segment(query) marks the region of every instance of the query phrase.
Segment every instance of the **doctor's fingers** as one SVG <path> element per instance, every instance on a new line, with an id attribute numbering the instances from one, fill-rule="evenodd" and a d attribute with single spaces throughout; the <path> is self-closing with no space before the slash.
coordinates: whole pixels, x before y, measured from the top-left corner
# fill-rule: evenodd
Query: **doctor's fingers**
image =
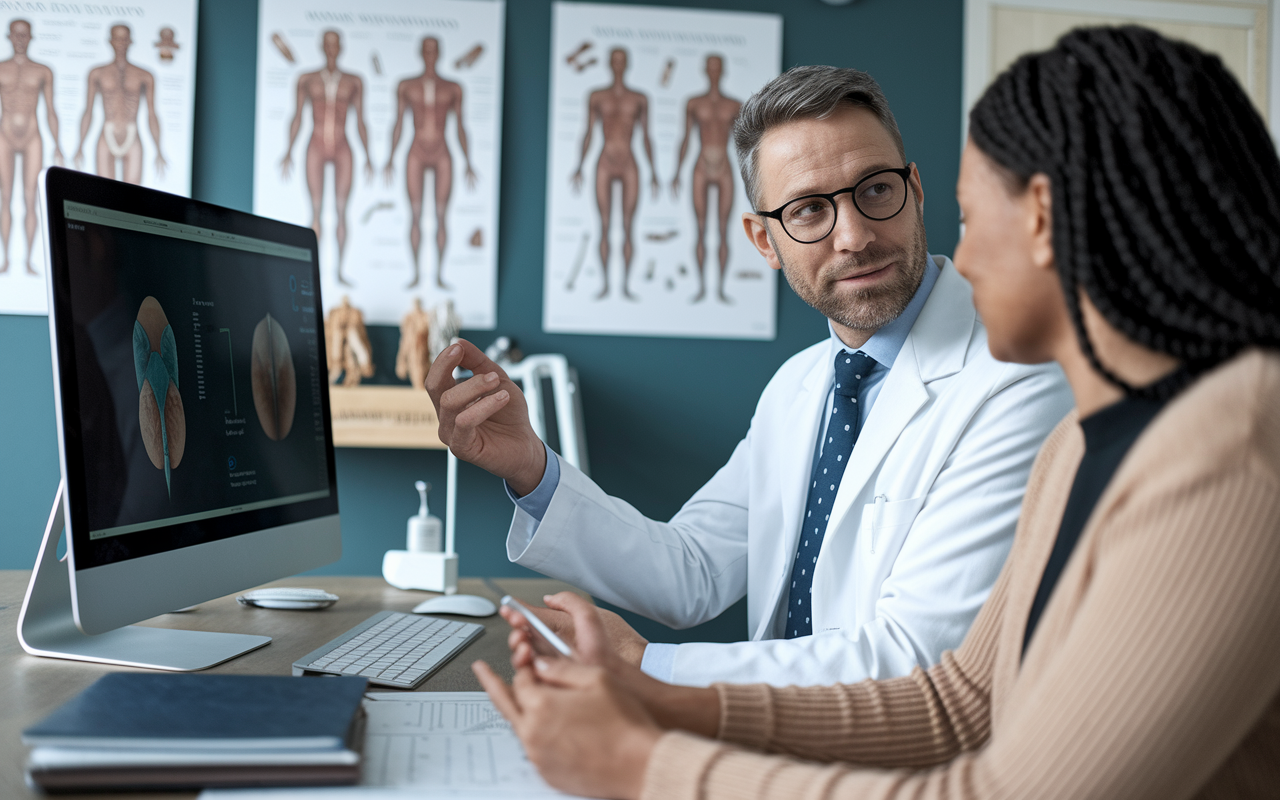
<path id="1" fill-rule="evenodd" d="M 450 347 L 459 347 L 460 357 L 456 365 L 478 374 L 496 372 L 503 380 L 509 380 L 508 376 L 502 368 L 473 343 L 464 339 L 460 339 Z"/>
<path id="2" fill-rule="evenodd" d="M 455 385 L 453 371 L 462 361 L 465 345 L 469 343 L 464 340 L 460 340 L 442 351 L 436 358 L 429 369 L 425 382 L 425 387 L 439 412 L 440 400 L 443 393 Z"/>
<path id="3" fill-rule="evenodd" d="M 492 416 L 506 406 L 511 397 L 509 391 L 500 390 L 494 393 L 486 395 L 473 402 L 460 412 L 453 414 L 453 424 L 451 430 L 445 432 L 445 421 L 443 412 L 441 416 L 440 435 L 456 456 L 479 456 L 480 452 L 470 452 L 480 440 L 479 428 Z"/>
<path id="4" fill-rule="evenodd" d="M 441 412 L 456 416 L 483 397 L 494 393 L 503 388 L 500 376 L 496 373 L 478 374 L 453 386 L 442 393 L 440 401 Z"/>

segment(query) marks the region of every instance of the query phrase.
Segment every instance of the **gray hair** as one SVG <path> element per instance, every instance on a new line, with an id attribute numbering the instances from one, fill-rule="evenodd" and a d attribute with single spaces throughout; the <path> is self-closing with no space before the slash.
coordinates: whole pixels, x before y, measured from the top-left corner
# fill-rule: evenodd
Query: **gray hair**
<path id="1" fill-rule="evenodd" d="M 797 119 L 825 119 L 841 107 L 863 107 L 874 113 L 896 144 L 899 153 L 905 164 L 905 151 L 899 129 L 883 92 L 877 83 L 869 74 L 855 69 L 826 66 L 799 66 L 791 69 L 771 81 L 747 100 L 733 126 L 733 135 L 746 192 L 754 207 L 759 208 L 759 177 L 757 167 L 759 145 L 767 130 Z"/>

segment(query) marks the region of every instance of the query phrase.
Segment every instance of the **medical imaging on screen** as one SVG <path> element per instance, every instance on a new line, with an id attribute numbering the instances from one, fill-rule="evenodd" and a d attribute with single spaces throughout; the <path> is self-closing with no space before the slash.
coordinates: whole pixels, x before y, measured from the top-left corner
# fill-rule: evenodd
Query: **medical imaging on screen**
<path id="1" fill-rule="evenodd" d="M 328 497 L 331 490 L 324 440 L 319 320 L 309 249 L 68 202 L 66 208 L 68 261 L 79 266 L 71 287 L 80 404 L 89 506 L 89 534 L 103 563 L 137 555 L 135 543 L 152 538 L 141 550 L 168 549 L 154 538 L 157 530 L 166 528 L 171 535 L 199 539 L 201 520 Z"/>

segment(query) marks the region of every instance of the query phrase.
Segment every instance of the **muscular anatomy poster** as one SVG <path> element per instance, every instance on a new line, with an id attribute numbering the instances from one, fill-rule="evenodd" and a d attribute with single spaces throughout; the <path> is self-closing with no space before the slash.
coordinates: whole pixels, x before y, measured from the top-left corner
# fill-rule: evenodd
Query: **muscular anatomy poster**
<path id="1" fill-rule="evenodd" d="M 451 299 L 466 328 L 493 328 L 496 314 L 496 258 L 504 4 L 497 0 L 387 0 L 374 4 L 340 0 L 263 0 L 260 4 L 254 207 L 257 213 L 315 229 L 319 241 L 322 290 L 331 307 L 345 295 L 374 324 L 398 324 L 416 298 L 429 309 Z"/>
<path id="2" fill-rule="evenodd" d="M 66 166 L 183 195 L 190 194 L 192 126 L 196 54 L 196 0 L 134 0 L 118 4 L 92 3 L 0 2 L 0 313 L 46 314 L 45 259 L 37 226 L 36 191 L 38 173 L 44 166 Z"/>
<path id="3" fill-rule="evenodd" d="M 781 18 L 776 15 L 560 2 L 554 5 L 548 176 L 548 205 L 544 289 L 544 329 L 559 332 L 770 339 L 775 335 L 776 278 L 742 233 L 741 214 L 749 209 L 729 132 L 743 101 L 780 71 Z"/>

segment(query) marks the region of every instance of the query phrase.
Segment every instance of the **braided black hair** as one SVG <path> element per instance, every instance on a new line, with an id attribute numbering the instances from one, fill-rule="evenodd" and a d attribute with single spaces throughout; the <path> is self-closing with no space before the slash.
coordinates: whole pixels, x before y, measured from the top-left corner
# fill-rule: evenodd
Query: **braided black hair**
<path id="1" fill-rule="evenodd" d="M 1166 395 L 1180 388 L 1166 381 L 1144 390 L 1128 386 L 1100 362 L 1084 327 L 1077 291 L 1082 289 L 1110 324 L 1136 343 L 1179 359 L 1188 378 L 1228 359 L 1249 345 L 1280 346 L 1280 161 L 1261 117 L 1219 58 L 1141 27 L 1081 28 L 1062 36 L 1051 51 L 1023 56 L 996 79 L 971 111 L 969 132 L 974 144 L 1024 186 L 1035 173 L 1044 173 L 1051 183 L 1054 251 L 1070 314 L 1082 349 L 1096 370 L 1131 395 Z"/>

